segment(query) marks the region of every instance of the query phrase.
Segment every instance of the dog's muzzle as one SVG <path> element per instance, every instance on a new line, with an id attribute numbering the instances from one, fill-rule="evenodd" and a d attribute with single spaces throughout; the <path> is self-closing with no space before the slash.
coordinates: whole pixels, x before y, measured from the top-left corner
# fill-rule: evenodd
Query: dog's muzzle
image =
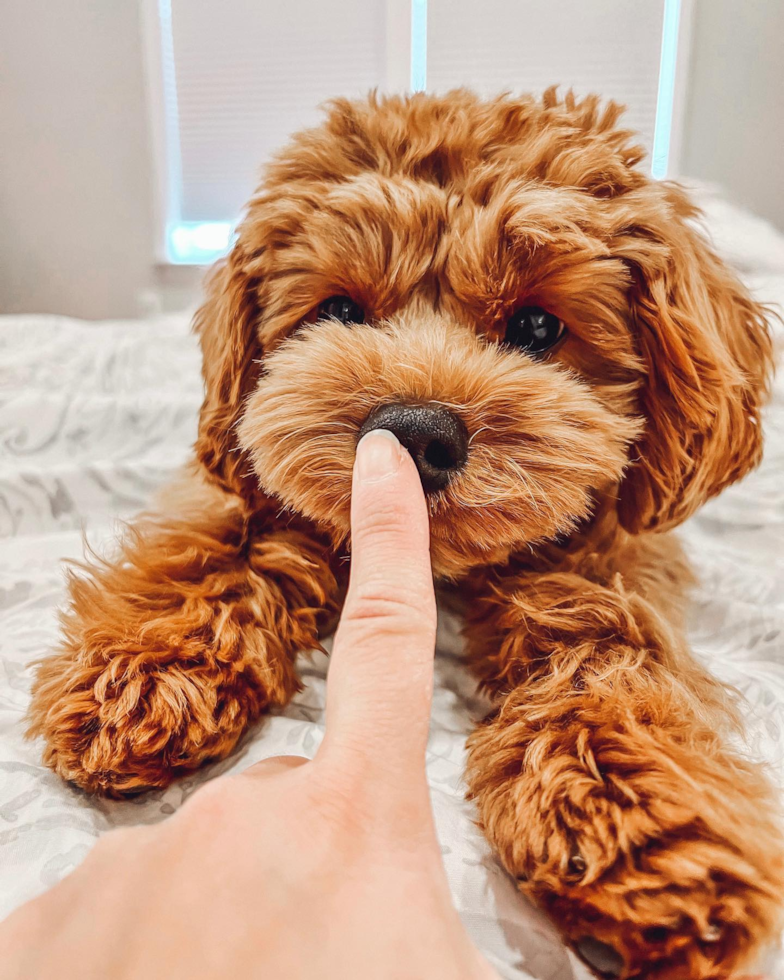
<path id="1" fill-rule="evenodd" d="M 468 434 L 464 424 L 454 413 L 439 405 L 426 405 L 386 404 L 374 410 L 360 429 L 359 437 L 374 429 L 386 429 L 392 432 L 409 452 L 417 467 L 423 488 L 427 492 L 433 492 L 444 488 L 452 477 L 464 466 L 468 453 Z"/>

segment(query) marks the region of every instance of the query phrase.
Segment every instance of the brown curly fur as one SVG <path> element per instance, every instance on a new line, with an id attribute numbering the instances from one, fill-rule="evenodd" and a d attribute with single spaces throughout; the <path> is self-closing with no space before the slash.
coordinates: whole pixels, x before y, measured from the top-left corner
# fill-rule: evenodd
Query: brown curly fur
<path id="1" fill-rule="evenodd" d="M 772 362 L 764 313 L 689 221 L 697 214 L 678 185 L 651 181 L 638 167 L 642 153 L 616 125 L 619 107 L 569 95 L 482 100 L 460 90 L 447 95 L 334 102 L 322 127 L 300 134 L 269 167 L 228 259 L 214 271 L 196 324 L 203 346 L 205 390 L 194 466 L 175 500 L 131 532 L 118 559 L 73 578 L 62 649 L 40 666 L 34 689 L 30 731 L 44 737 L 46 763 L 87 790 L 117 795 L 157 785 L 231 751 L 244 729 L 269 706 L 285 704 L 298 686 L 292 660 L 338 610 L 343 590 L 352 465 L 358 430 L 373 408 L 387 401 L 446 404 L 462 418 L 470 437 L 469 459 L 459 477 L 430 498 L 434 572 L 455 583 L 465 599 L 468 656 L 498 707 L 470 739 L 469 788 L 499 859 L 578 947 L 585 936 L 612 946 L 624 961 L 619 975 L 674 980 L 728 977 L 776 935 L 780 922 L 784 848 L 774 797 L 760 769 L 729 748 L 737 723 L 731 697 L 691 658 L 680 631 L 688 567 L 666 531 L 753 467 L 761 456 L 760 411 Z M 568 337 L 540 362 L 500 345 L 508 315 L 525 302 L 547 308 L 568 324 Z M 367 312 L 366 326 L 314 321 L 320 301 L 334 294 L 348 294 Z"/>

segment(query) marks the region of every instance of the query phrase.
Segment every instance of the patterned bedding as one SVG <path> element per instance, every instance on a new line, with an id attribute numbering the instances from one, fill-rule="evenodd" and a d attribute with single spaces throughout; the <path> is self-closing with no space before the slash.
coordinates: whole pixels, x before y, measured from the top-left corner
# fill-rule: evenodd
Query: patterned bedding
<path id="1" fill-rule="evenodd" d="M 303 658 L 304 690 L 289 707 L 260 724 L 234 756 L 168 788 L 125 803 L 90 799 L 40 766 L 40 747 L 21 737 L 33 661 L 51 649 L 57 637 L 56 610 L 63 598 L 63 559 L 82 556 L 83 534 L 98 551 L 109 548 L 119 523 L 148 504 L 152 494 L 184 461 L 193 437 L 201 393 L 198 351 L 184 315 L 141 321 L 87 323 L 54 316 L 0 317 L 0 878 L 0 917 L 49 886 L 82 861 L 101 833 L 122 825 L 156 822 L 173 813 L 200 783 L 276 753 L 312 755 L 322 736 L 326 657 Z M 767 417 L 767 452 L 760 470 L 702 510 L 681 532 L 701 581 L 689 618 L 692 647 L 718 674 L 744 692 L 751 752 L 767 761 L 784 786 L 784 375 L 781 371 Z M 456 621 L 443 613 L 436 666 L 437 682 L 427 761 L 439 834 L 455 902 L 475 940 L 506 979 L 581 980 L 588 972 L 560 943 L 550 925 L 521 899 L 474 826 L 472 807 L 463 800 L 464 739 L 473 721 L 486 707 L 461 663 Z M 708 226 L 717 246 L 737 267 L 761 299 L 784 305 L 784 238 L 765 223 L 704 192 Z M 784 957 L 774 951 L 765 966 L 770 977 L 784 980 Z"/>

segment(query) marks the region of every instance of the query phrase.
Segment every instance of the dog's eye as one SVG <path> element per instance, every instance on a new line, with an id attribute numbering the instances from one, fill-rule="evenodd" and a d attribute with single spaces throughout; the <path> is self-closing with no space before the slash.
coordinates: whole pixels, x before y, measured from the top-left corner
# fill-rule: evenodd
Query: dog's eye
<path id="1" fill-rule="evenodd" d="M 504 342 L 532 355 L 541 354 L 553 347 L 565 333 L 565 325 L 557 316 L 537 306 L 524 306 L 516 311 L 508 320 Z"/>
<path id="2" fill-rule="evenodd" d="M 337 295 L 324 300 L 318 307 L 319 319 L 335 319 L 345 324 L 356 324 L 364 322 L 364 311 L 350 297 Z"/>

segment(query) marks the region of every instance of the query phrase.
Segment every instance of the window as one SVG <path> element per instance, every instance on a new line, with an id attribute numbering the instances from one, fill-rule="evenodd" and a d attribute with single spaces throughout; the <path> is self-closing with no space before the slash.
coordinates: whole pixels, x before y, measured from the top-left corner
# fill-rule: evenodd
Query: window
<path id="1" fill-rule="evenodd" d="M 638 131 L 650 153 L 653 176 L 666 176 L 679 105 L 676 71 L 685 55 L 686 0 L 287 0 L 147 0 L 148 75 L 158 181 L 162 260 L 178 263 L 208 263 L 228 249 L 234 224 L 258 180 L 260 166 L 291 132 L 318 121 L 317 104 L 335 95 L 360 96 L 372 88 L 383 90 L 424 89 L 440 92 L 465 84 L 483 93 L 540 91 L 554 82 L 583 94 L 593 90 L 627 104 L 627 124 Z"/>

